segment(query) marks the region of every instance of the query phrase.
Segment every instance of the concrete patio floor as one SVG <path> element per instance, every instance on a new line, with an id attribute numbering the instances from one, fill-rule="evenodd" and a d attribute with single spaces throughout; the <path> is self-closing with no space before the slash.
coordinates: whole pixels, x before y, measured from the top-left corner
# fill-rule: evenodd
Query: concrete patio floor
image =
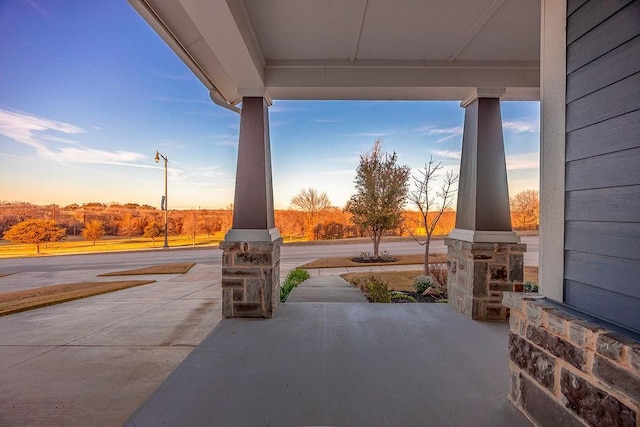
<path id="1" fill-rule="evenodd" d="M 127 426 L 299 426 L 303 425 L 370 426 L 525 426 L 532 424 L 507 400 L 507 325 L 503 323 L 474 322 L 453 311 L 447 304 L 389 304 L 289 303 L 281 304 L 278 316 L 272 320 L 223 319 L 218 325 L 136 412 L 127 422 Z"/>

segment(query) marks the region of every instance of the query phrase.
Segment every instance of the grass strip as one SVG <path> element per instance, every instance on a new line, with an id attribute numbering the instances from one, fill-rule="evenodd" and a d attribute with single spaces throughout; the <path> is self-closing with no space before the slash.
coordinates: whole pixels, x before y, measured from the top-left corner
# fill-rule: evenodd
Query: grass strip
<path id="1" fill-rule="evenodd" d="M 173 264 L 165 264 L 130 270 L 119 271 L 101 274 L 98 276 L 112 276 L 135 275 L 169 274 L 186 274 L 196 263 L 175 263 Z"/>
<path id="2" fill-rule="evenodd" d="M 61 303 L 120 290 L 136 286 L 144 285 L 155 282 L 154 280 L 137 280 L 135 281 L 97 282 L 87 282 L 64 284 L 42 287 L 26 290 L 0 294 L 0 316 L 11 314 Z"/>
<path id="3" fill-rule="evenodd" d="M 349 267 L 385 266 L 403 265 L 424 264 L 424 255 L 420 254 L 414 255 L 402 255 L 392 256 L 397 260 L 393 262 L 373 263 L 361 263 L 352 261 L 352 257 L 334 257 L 320 258 L 300 266 L 300 268 L 308 269 L 313 268 L 326 268 Z M 446 262 L 446 254 L 430 254 L 430 263 L 439 263 Z"/>

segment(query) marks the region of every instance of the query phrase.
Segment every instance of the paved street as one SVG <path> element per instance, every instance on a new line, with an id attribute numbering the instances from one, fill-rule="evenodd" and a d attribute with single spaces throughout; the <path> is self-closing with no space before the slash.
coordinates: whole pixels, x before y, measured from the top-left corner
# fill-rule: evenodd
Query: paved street
<path id="1" fill-rule="evenodd" d="M 33 257 L 0 259 L 0 273 L 37 272 L 44 272 L 86 270 L 122 269 L 137 268 L 171 262 L 192 262 L 209 265 L 220 266 L 222 253 L 216 246 L 206 248 L 178 248 L 166 250 L 162 249 L 136 252 Z M 372 244 L 366 240 L 360 240 L 356 242 L 326 243 L 307 245 L 283 245 L 281 253 L 281 263 L 293 266 L 299 265 L 321 257 L 334 256 L 356 256 L 363 252 L 372 252 Z M 382 240 L 381 250 L 385 250 L 392 254 L 417 254 L 423 252 L 423 247 L 411 240 L 397 241 Z M 538 265 L 538 236 L 522 236 L 522 242 L 528 244 L 528 251 L 525 255 L 525 265 Z M 433 240 L 431 244 L 430 253 L 446 253 L 446 247 L 443 240 Z"/>

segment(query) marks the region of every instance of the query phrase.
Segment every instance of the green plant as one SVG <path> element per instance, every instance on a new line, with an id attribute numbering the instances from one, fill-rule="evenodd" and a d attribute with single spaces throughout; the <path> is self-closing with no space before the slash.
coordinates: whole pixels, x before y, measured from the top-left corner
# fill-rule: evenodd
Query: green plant
<path id="1" fill-rule="evenodd" d="M 416 277 L 413 286 L 416 292 L 420 294 L 424 293 L 427 289 L 432 287 L 436 287 L 436 282 L 435 284 L 434 280 L 429 277 L 422 275 Z"/>
<path id="2" fill-rule="evenodd" d="M 412 303 L 417 301 L 415 298 L 402 292 L 395 291 L 391 293 L 391 298 L 393 302 L 412 302 Z"/>
<path id="3" fill-rule="evenodd" d="M 533 293 L 539 292 L 538 291 L 538 284 L 535 282 L 530 281 L 526 281 L 524 284 L 523 288 L 524 292 Z"/>
<path id="4" fill-rule="evenodd" d="M 387 283 L 380 279 L 372 275 L 370 275 L 365 281 L 363 287 L 369 302 L 376 303 L 392 303 L 392 293 L 389 289 Z"/>
<path id="5" fill-rule="evenodd" d="M 379 260 L 385 262 L 392 262 L 396 260 L 390 255 L 388 251 L 382 251 L 380 255 Z"/>
<path id="6" fill-rule="evenodd" d="M 308 279 L 310 276 L 307 270 L 297 268 L 289 272 L 285 280 L 282 284 L 280 288 L 280 302 L 285 302 L 292 290 L 296 287 L 301 283 Z"/>

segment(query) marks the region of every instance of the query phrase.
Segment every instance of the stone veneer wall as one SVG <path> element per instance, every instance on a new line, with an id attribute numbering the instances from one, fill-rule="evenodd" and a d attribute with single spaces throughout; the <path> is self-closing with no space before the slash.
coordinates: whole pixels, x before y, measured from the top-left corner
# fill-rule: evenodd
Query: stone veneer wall
<path id="1" fill-rule="evenodd" d="M 618 334 L 569 314 L 550 304 L 536 294 L 504 293 L 504 303 L 510 310 L 509 357 L 510 380 L 509 397 L 536 425 L 590 426 L 640 426 L 640 344 Z"/>
<path id="2" fill-rule="evenodd" d="M 526 245 L 518 243 L 474 243 L 448 238 L 444 241 L 448 248 L 448 302 L 458 311 L 475 320 L 507 320 L 509 315 L 508 309 L 502 305 L 503 291 L 522 291 L 524 274 L 523 254 L 526 250 Z"/>
<path id="3" fill-rule="evenodd" d="M 223 250 L 222 268 L 223 318 L 243 318 L 248 317 L 271 318 L 275 316 L 279 302 L 279 271 L 281 238 L 271 242 L 222 242 L 219 247 Z"/>

